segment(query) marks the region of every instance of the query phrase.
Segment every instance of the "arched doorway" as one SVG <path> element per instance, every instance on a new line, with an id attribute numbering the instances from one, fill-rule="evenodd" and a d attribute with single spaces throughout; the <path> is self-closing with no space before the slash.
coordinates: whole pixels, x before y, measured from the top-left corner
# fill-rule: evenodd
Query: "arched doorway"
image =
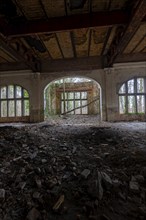
<path id="1" fill-rule="evenodd" d="M 62 78 L 52 82 L 45 87 L 44 92 L 44 118 L 45 120 L 49 118 L 57 115 L 61 116 L 65 116 L 73 118 L 78 117 L 83 118 L 87 117 L 86 118 L 90 116 L 98 118 L 98 120 L 101 120 L 102 116 L 102 112 L 101 105 L 102 107 L 101 98 L 101 88 L 99 84 L 95 81 L 91 79 L 87 78 L 75 77 L 69 77 L 67 78 Z"/>

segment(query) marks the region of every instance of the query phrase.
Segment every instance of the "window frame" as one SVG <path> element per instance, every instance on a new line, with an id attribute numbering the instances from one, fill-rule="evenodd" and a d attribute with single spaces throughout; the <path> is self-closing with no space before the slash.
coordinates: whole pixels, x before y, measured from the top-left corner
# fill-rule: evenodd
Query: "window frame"
<path id="1" fill-rule="evenodd" d="M 70 111 L 67 107 L 64 112 L 64 101 L 67 102 L 67 103 L 72 101 L 73 103 L 73 108 L 71 110 L 75 108 L 76 108 L 76 103 L 79 102 L 80 102 L 80 106 L 82 106 L 82 102 L 85 101 L 86 101 L 88 105 L 88 92 L 89 91 L 65 91 L 65 101 L 63 97 L 63 92 L 60 93 L 60 106 L 61 114 L 65 113 L 66 111 Z M 79 109 L 71 111 L 71 115 L 72 114 L 75 115 L 83 115 L 81 114 L 85 115 L 84 110 L 82 110 L 86 107 L 80 107 Z M 67 97 L 69 97 L 68 95 L 69 93 L 73 94 L 73 98 L 71 99 Z M 82 98 L 82 94 L 85 93 L 86 93 L 86 98 Z M 79 93 L 79 98 L 76 98 L 76 93 Z M 88 106 L 87 107 L 87 111 L 86 116 L 88 113 Z M 77 114 L 76 111 L 79 110 L 79 113 Z M 62 108 L 63 105 L 63 110 Z M 68 107 L 68 104 L 67 105 Z"/>
<path id="2" fill-rule="evenodd" d="M 129 114 L 146 114 L 146 77 L 145 77 L 137 76 L 139 77 L 134 77 L 128 80 L 121 85 L 118 91 L 118 99 L 119 113 L 120 115 Z M 128 111 L 128 97 L 130 96 L 134 96 L 135 102 L 135 112 L 132 113 Z M 138 101 L 137 103 L 138 98 L 137 97 L 139 96 L 144 96 L 144 112 L 138 112 Z M 120 96 L 124 96 L 125 98 L 125 111 L 124 113 L 120 113 Z M 138 88 L 137 83 L 138 85 L 138 79 L 143 79 L 144 83 L 144 91 L 142 92 L 138 92 Z M 134 80 L 134 92 L 128 92 L 128 82 L 132 80 Z M 125 86 L 125 92 L 121 93 L 120 94 L 120 90 L 122 86 Z"/>
<path id="3" fill-rule="evenodd" d="M 25 117 L 30 116 L 30 104 L 29 93 L 26 89 L 19 85 L 15 85 L 11 84 L 10 85 L 6 85 L 0 86 L 0 117 L 2 118 L 21 117 Z M 2 110 L 1 108 L 3 100 L 4 102 L 5 100 L 7 104 L 6 115 L 7 116 L 3 116 L 2 114 Z M 11 101 L 14 102 L 14 115 L 12 116 L 11 117 L 10 112 L 9 105 Z M 21 114 L 19 115 L 16 113 L 18 112 L 17 109 L 17 101 L 21 101 Z M 28 114 L 25 114 L 25 101 L 28 101 L 29 105 L 29 110 Z M 13 88 L 13 97 L 9 97 L 9 86 L 12 86 Z M 4 98 L 1 97 L 2 92 L 2 88 L 6 88 L 6 97 Z M 19 87 L 21 92 L 20 97 L 17 96 L 17 90 Z M 28 97 L 25 97 L 25 93 L 24 95 L 25 90 L 28 94 Z"/>

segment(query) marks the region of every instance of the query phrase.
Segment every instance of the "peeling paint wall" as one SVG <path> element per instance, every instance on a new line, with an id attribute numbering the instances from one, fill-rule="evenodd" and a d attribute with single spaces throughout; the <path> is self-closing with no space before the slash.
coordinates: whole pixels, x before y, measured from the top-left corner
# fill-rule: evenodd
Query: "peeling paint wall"
<path id="1" fill-rule="evenodd" d="M 130 116 L 124 115 L 119 114 L 118 90 L 122 84 L 126 81 L 135 77 L 141 77 L 146 76 L 146 62 L 138 62 L 140 63 L 118 64 L 115 65 L 111 68 L 102 70 L 104 69 L 81 71 L 56 72 L 48 73 L 33 73 L 30 71 L 0 72 L 0 85 L 2 86 L 11 84 L 16 84 L 21 86 L 25 88 L 29 92 L 30 100 L 30 122 L 39 122 L 44 120 L 44 90 L 47 85 L 51 82 L 64 77 L 86 77 L 94 80 L 100 84 L 101 88 L 101 92 L 102 120 L 107 121 L 133 120 L 139 120 L 137 119 L 145 120 L 146 116 L 144 114 L 143 118 L 138 118 L 141 116 L 134 115 Z"/>

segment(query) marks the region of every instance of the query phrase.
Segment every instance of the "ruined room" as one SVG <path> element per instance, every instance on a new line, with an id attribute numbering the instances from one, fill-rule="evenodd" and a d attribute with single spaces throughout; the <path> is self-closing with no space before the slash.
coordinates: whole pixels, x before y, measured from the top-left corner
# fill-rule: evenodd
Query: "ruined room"
<path id="1" fill-rule="evenodd" d="M 4 0 L 0 0 L 0 220 L 133 220 L 146 220 L 146 215 L 146 0 Z"/>

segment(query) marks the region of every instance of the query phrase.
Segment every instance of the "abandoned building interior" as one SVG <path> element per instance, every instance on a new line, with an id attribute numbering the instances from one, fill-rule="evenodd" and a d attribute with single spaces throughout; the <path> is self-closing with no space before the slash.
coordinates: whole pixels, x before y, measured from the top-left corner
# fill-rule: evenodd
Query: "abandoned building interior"
<path id="1" fill-rule="evenodd" d="M 146 69 L 146 0 L 4 0 L 0 0 L 0 220 L 119 220 L 146 220 L 146 215 Z"/>

